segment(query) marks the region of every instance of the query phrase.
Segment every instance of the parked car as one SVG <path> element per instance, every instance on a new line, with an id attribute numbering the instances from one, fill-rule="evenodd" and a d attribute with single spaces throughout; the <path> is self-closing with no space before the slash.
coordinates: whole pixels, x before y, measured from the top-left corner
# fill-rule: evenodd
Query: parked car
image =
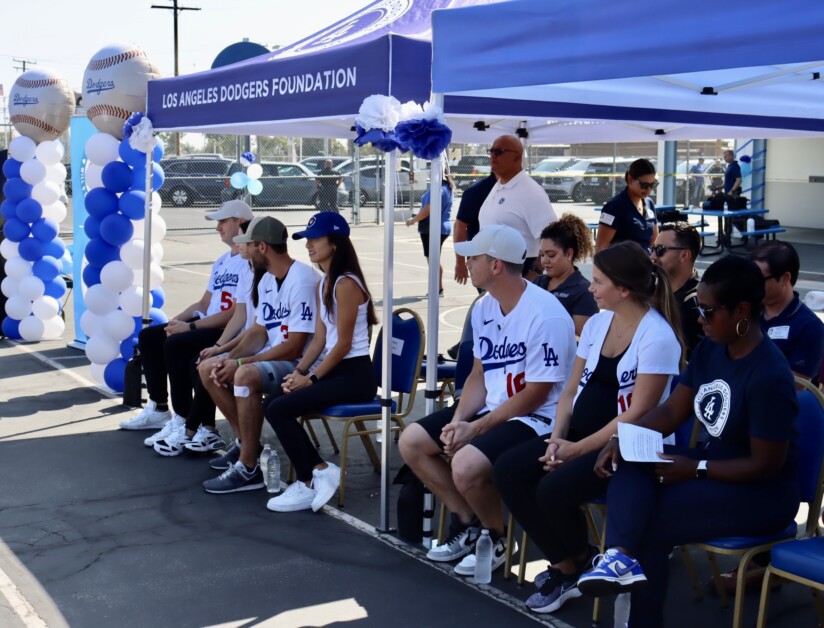
<path id="1" fill-rule="evenodd" d="M 377 202 L 384 197 L 384 182 L 383 169 L 377 166 L 367 166 L 360 169 L 359 187 L 358 192 L 361 206 Z M 397 175 L 397 194 L 396 203 L 419 203 L 428 186 L 427 178 L 420 173 L 413 178 L 408 167 L 402 166 Z M 352 175 L 345 177 L 343 185 L 349 196 L 349 202 L 354 202 L 355 194 Z"/>
<path id="2" fill-rule="evenodd" d="M 316 175 L 305 166 L 299 163 L 285 162 L 261 162 L 263 172 L 260 178 L 263 188 L 261 193 L 251 197 L 251 207 L 273 207 L 295 205 L 318 207 L 318 197 L 316 181 Z M 340 185 L 338 191 L 338 207 L 348 202 L 348 195 Z"/>
<path id="3" fill-rule="evenodd" d="M 579 160 L 574 158 L 564 157 L 551 157 L 543 160 L 533 167 L 530 176 L 546 190 L 545 183 L 549 187 L 553 180 L 552 173 L 557 172 L 563 168 L 569 168 Z M 551 194 L 547 191 L 548 195 L 554 196 Z"/>
<path id="4" fill-rule="evenodd" d="M 467 188 L 481 178 L 488 176 L 491 172 L 491 164 L 489 155 L 469 155 L 461 157 L 456 166 L 452 169 L 451 173 L 454 181 L 457 188 L 462 190 Z"/>
<path id="5" fill-rule="evenodd" d="M 430 162 L 420 159 L 414 159 L 414 161 L 408 157 L 401 156 L 397 160 L 399 168 L 405 168 L 410 171 L 414 164 L 414 170 L 416 174 L 416 179 L 421 176 L 425 177 L 430 168 Z M 370 156 L 365 156 L 360 158 L 360 168 L 373 167 L 377 165 L 382 167 L 383 163 L 383 157 Z M 354 159 L 347 159 L 333 168 L 342 175 L 349 175 L 353 172 L 355 165 Z"/>
<path id="6" fill-rule="evenodd" d="M 712 187 L 717 187 L 723 184 L 723 176 L 725 167 L 721 159 L 711 158 L 705 158 L 703 173 L 703 188 L 702 197 L 706 198 L 712 194 Z M 697 162 L 697 158 L 693 158 L 688 162 L 685 160 L 680 162 L 676 168 L 676 204 L 680 204 L 687 205 L 686 186 L 687 174 Z M 695 183 L 695 176 L 690 181 L 690 194 L 692 195 Z"/>
<path id="7" fill-rule="evenodd" d="M 197 203 L 217 205 L 225 201 L 233 193 L 229 180 L 231 175 L 242 170 L 242 166 L 237 162 L 216 154 L 197 154 L 166 159 L 159 162 L 165 173 L 165 180 L 159 191 L 163 203 L 179 207 L 190 206 Z"/>
<path id="8" fill-rule="evenodd" d="M 604 158 L 597 160 L 592 160 L 584 175 L 581 185 L 580 194 L 583 200 L 590 198 L 597 206 L 606 202 L 625 187 L 624 177 L 629 166 L 635 159 L 631 158 Z"/>
<path id="9" fill-rule="evenodd" d="M 329 156 L 327 157 L 320 156 L 316 157 L 312 157 L 303 159 L 299 163 L 307 168 L 313 173 L 317 174 L 323 167 L 327 160 L 331 160 L 333 169 L 334 168 L 345 162 L 350 160 L 350 158 L 345 156 Z"/>
<path id="10" fill-rule="evenodd" d="M 582 196 L 582 186 L 583 176 L 591 162 L 589 159 L 576 159 L 573 163 L 563 166 L 556 171 L 547 174 L 543 179 L 542 186 L 552 201 L 568 198 L 576 202 L 584 202 L 586 198 Z"/>

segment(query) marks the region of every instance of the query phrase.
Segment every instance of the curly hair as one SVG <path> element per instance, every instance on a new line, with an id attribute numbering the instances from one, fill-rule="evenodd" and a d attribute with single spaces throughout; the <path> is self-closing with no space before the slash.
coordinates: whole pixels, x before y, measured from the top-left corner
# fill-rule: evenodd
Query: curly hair
<path id="1" fill-rule="evenodd" d="M 573 263 L 583 261 L 593 253 L 592 237 L 589 228 L 583 220 L 573 214 L 567 213 L 562 215 L 560 219 L 550 224 L 544 228 L 540 235 L 540 239 L 549 239 L 564 251 L 573 249 Z"/>

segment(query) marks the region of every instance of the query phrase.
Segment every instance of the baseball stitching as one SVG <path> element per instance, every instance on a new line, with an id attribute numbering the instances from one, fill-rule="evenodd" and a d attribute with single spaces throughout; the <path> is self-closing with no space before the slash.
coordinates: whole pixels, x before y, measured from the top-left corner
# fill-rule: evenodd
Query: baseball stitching
<path id="1" fill-rule="evenodd" d="M 124 120 L 128 119 L 131 114 L 123 108 L 106 104 L 102 104 L 98 105 L 95 105 L 87 109 L 87 117 L 91 120 L 100 115 L 109 115 Z"/>
<path id="2" fill-rule="evenodd" d="M 15 85 L 20 87 L 29 89 L 46 87 L 60 84 L 61 80 L 62 79 L 56 78 L 33 80 L 25 79 L 21 77 L 16 80 Z"/>
<path id="3" fill-rule="evenodd" d="M 40 119 L 27 115 L 14 115 L 10 117 L 11 123 L 16 126 L 18 123 L 31 125 L 56 136 L 61 135 L 60 131 Z"/>
<path id="4" fill-rule="evenodd" d="M 129 51 L 98 60 L 91 61 L 87 67 L 87 70 L 96 71 L 112 67 L 133 58 L 144 55 L 142 51 L 138 49 L 134 49 Z"/>

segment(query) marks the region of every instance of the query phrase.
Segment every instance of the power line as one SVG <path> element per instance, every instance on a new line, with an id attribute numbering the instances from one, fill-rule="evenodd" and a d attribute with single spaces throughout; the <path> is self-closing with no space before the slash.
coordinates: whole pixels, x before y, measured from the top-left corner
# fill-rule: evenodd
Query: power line
<path id="1" fill-rule="evenodd" d="M 179 76 L 179 71 L 178 20 L 179 14 L 183 11 L 200 11 L 201 9 L 197 7 L 178 7 L 178 0 L 172 0 L 173 6 L 151 5 L 151 9 L 156 9 L 173 10 L 174 46 L 174 76 Z"/>
<path id="2" fill-rule="evenodd" d="M 27 68 L 27 65 L 36 65 L 37 61 L 32 59 L 20 59 L 13 57 L 13 62 L 20 65 L 13 65 L 14 69 L 18 70 L 22 70 L 22 72 L 25 72 Z"/>

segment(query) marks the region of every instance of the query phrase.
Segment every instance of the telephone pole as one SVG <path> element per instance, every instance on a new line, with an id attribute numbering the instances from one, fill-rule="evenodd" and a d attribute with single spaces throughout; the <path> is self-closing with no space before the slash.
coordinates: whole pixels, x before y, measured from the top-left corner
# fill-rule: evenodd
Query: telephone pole
<path id="1" fill-rule="evenodd" d="M 36 60 L 26 59 L 21 59 L 13 58 L 13 62 L 20 65 L 14 65 L 13 68 L 17 70 L 22 70 L 22 73 L 26 71 L 28 65 L 36 65 Z"/>

